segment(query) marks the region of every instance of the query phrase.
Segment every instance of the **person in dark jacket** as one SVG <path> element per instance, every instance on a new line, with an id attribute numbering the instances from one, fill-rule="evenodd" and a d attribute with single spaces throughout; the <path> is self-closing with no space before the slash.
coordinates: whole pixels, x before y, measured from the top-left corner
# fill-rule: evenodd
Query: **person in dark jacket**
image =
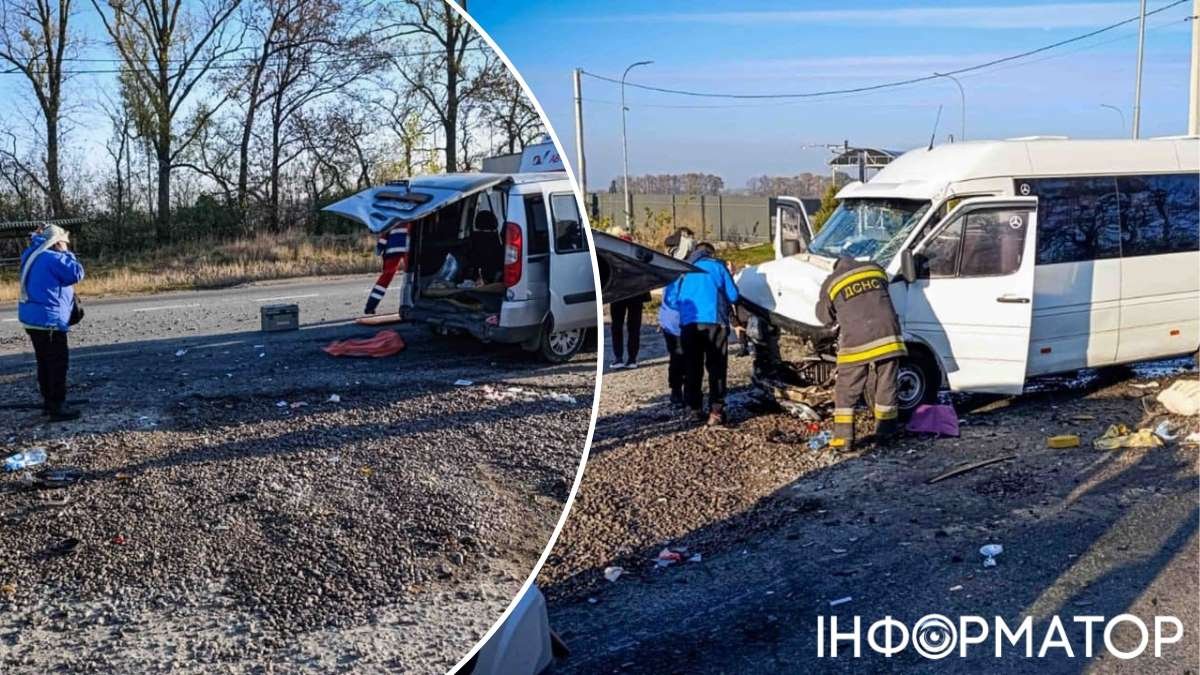
<path id="1" fill-rule="evenodd" d="M 739 300 L 738 290 L 724 262 L 716 258 L 714 248 L 709 243 L 700 243 L 686 261 L 703 271 L 684 274 L 669 285 L 664 293 L 664 305 L 678 312 L 685 363 L 684 398 L 686 406 L 701 420 L 706 419 L 710 427 L 725 423 L 725 399 L 730 307 Z M 702 410 L 702 387 L 705 371 L 707 371 L 709 388 L 708 395 L 709 409 L 707 415 Z"/>
<path id="2" fill-rule="evenodd" d="M 43 399 L 43 410 L 53 422 L 79 419 L 80 412 L 66 407 L 69 350 L 67 337 L 75 304 L 73 286 L 84 278 L 84 269 L 69 248 L 69 234 L 59 226 L 49 225 L 31 239 L 31 245 L 22 253 L 20 267 L 20 291 L 17 316 L 31 339 L 36 357 L 39 389 Z"/>
<path id="3" fill-rule="evenodd" d="M 640 349 L 640 335 L 644 305 L 652 299 L 648 292 L 610 304 L 612 348 L 613 358 L 610 368 L 614 370 L 625 368 L 637 368 Z M 622 227 L 618 226 L 610 229 L 609 233 L 623 240 L 632 242 L 632 236 Z"/>
<path id="4" fill-rule="evenodd" d="M 873 396 L 877 436 L 888 436 L 896 432 L 898 412 L 896 402 L 899 359 L 907 354 L 898 319 L 888 292 L 889 281 L 886 272 L 874 263 L 841 256 L 836 262 L 832 273 L 822 285 L 816 310 L 817 318 L 826 326 L 839 325 L 836 382 L 834 396 L 834 430 L 830 445 L 836 449 L 851 451 L 854 441 L 854 409 L 864 392 L 872 367 L 876 375 Z"/>
<path id="5" fill-rule="evenodd" d="M 675 407 L 684 407 L 684 387 L 686 363 L 682 345 L 681 328 L 679 321 L 679 312 L 670 308 L 664 303 L 660 303 L 658 320 L 659 328 L 663 335 L 668 356 L 668 384 L 670 391 L 670 404 Z M 679 260 L 686 260 L 694 249 L 696 243 L 692 231 L 687 228 L 679 228 L 664 241 L 664 247 L 669 255 Z"/>

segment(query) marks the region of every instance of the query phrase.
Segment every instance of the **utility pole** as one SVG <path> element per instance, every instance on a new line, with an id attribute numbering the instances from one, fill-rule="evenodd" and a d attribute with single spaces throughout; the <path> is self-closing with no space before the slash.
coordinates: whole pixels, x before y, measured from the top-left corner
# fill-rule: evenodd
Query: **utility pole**
<path id="1" fill-rule="evenodd" d="M 586 184 L 586 164 L 584 148 L 583 115 L 581 80 L 581 68 L 575 68 L 573 72 L 575 114 L 576 171 L 580 191 L 586 205 L 588 201 L 588 194 Z"/>
<path id="2" fill-rule="evenodd" d="M 632 232 L 632 205 L 630 200 L 628 180 L 628 164 L 626 118 L 627 108 L 625 102 L 625 81 L 629 71 L 638 66 L 651 64 L 653 61 L 640 61 L 627 66 L 621 78 L 621 105 L 622 127 L 623 173 L 624 199 L 623 207 L 626 229 Z"/>
<path id="3" fill-rule="evenodd" d="M 1188 134 L 1192 136 L 1200 136 L 1200 0 L 1193 0 L 1193 9 L 1191 19 L 1192 32 L 1189 112 L 1189 121 Z"/>
<path id="4" fill-rule="evenodd" d="M 1139 31 L 1134 99 L 1132 129 L 1132 138 L 1136 140 L 1140 137 L 1141 97 L 1145 34 L 1146 10 L 1146 0 L 1141 0 L 1140 9 Z"/>

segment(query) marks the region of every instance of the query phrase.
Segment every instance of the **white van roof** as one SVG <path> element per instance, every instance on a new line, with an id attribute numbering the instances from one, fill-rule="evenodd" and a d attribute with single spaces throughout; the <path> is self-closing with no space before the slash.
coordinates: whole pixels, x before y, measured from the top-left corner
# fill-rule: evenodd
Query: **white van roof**
<path id="1" fill-rule="evenodd" d="M 1073 140 L 1060 138 L 1030 137 L 1010 140 L 961 142 L 928 148 L 922 147 L 905 153 L 881 170 L 866 183 L 852 183 L 838 192 L 838 199 L 867 197 L 930 200 L 939 199 L 952 183 L 974 179 L 1074 175 L 1102 175 L 1200 170 L 1200 138 L 1171 138 L 1140 140 Z"/>

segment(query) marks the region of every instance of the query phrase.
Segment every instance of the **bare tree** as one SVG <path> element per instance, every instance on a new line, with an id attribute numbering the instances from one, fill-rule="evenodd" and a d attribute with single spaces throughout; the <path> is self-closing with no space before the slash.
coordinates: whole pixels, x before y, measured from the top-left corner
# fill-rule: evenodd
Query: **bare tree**
<path id="1" fill-rule="evenodd" d="M 540 117 L 531 100 L 524 92 L 516 79 L 498 57 L 491 55 L 480 75 L 484 82 L 479 89 L 482 109 L 481 114 L 484 122 L 502 133 L 502 141 L 494 150 L 512 153 L 523 150 L 526 145 L 540 136 L 545 130 Z"/>
<path id="2" fill-rule="evenodd" d="M 72 0 L 4 0 L 0 5 L 0 60 L 9 63 L 28 83 L 37 102 L 44 126 L 45 156 L 44 160 L 45 180 L 38 182 L 48 201 L 52 217 L 67 214 L 62 191 L 59 150 L 63 109 L 63 86 L 66 76 L 62 66 L 64 59 L 69 58 L 76 43 L 74 34 L 70 29 L 70 20 L 73 15 Z M 20 162 L 19 156 L 5 151 L 7 161 Z"/>
<path id="3" fill-rule="evenodd" d="M 380 83 L 381 95 L 371 100 L 386 116 L 389 129 L 398 141 L 401 157 L 400 164 L 405 176 L 411 176 L 416 173 L 418 165 L 417 156 L 429 152 L 425 146 L 434 124 L 425 113 L 426 106 L 418 94 L 404 85 L 393 82 Z"/>
<path id="4" fill-rule="evenodd" d="M 470 58 L 478 48 L 479 36 L 459 13 L 448 4 L 439 0 L 404 0 L 403 12 L 397 25 L 410 34 L 424 36 L 433 47 L 433 51 L 417 54 L 401 51 L 398 71 L 411 87 L 423 98 L 440 124 L 444 143 L 445 171 L 452 172 L 460 170 L 459 153 L 460 109 L 464 100 L 476 96 L 485 79 L 472 76 L 472 66 L 475 60 Z M 466 10 L 466 1 L 462 5 Z"/>
<path id="5" fill-rule="evenodd" d="M 185 0 L 107 0 L 107 13 L 97 0 L 91 0 L 124 66 L 130 85 L 130 93 L 141 108 L 137 117 L 141 131 L 153 146 L 157 167 L 157 199 L 156 238 L 164 242 L 169 236 L 171 220 L 171 172 L 176 158 L 195 138 L 206 120 L 224 101 L 206 107 L 192 129 L 176 134 L 175 123 L 190 95 L 218 61 L 235 53 L 239 45 L 229 35 L 230 18 L 243 0 L 193 0 L 185 4 Z"/>

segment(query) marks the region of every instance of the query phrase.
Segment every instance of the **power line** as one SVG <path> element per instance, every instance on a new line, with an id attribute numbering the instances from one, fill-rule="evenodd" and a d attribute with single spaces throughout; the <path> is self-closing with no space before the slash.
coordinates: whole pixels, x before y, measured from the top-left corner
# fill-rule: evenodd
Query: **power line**
<path id="1" fill-rule="evenodd" d="M 1073 37 L 1034 49 L 978 64 L 944 72 L 939 75 L 930 75 L 889 82 L 850 88 L 812 92 L 795 93 L 743 94 L 692 91 L 640 84 L 626 81 L 626 86 L 654 92 L 704 98 L 737 99 L 795 99 L 814 98 L 832 95 L 862 93 L 926 82 L 940 78 L 944 75 L 957 75 L 971 72 L 1020 59 L 1093 37 L 1139 20 L 1140 16 L 1128 19 Z M 1175 1 L 1147 13 L 1147 17 L 1154 15 L 1188 2 L 1190 0 L 1175 0 Z M 620 83 L 618 79 L 593 73 L 583 70 L 582 74 L 596 79 L 613 83 Z"/>

